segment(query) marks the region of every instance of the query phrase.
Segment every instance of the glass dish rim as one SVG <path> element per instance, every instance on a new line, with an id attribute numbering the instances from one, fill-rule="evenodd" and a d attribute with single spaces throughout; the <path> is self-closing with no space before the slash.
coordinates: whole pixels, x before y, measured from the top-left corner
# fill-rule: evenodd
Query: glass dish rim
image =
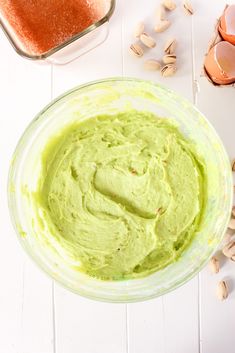
<path id="1" fill-rule="evenodd" d="M 116 4 L 116 0 L 110 0 L 110 7 L 108 12 L 98 21 L 86 28 L 81 32 L 73 36 L 59 45 L 51 49 L 46 52 L 39 55 L 31 55 L 29 54 L 18 46 L 10 34 L 6 27 L 0 19 L 0 26 L 14 49 L 21 57 L 31 60 L 41 60 L 46 59 L 56 53 L 60 50 L 71 44 L 82 37 L 96 29 L 105 23 L 108 22 L 112 15 L 115 9 Z"/>
<path id="2" fill-rule="evenodd" d="M 149 300 L 163 295 L 169 293 L 185 284 L 199 273 L 209 261 L 210 257 L 218 248 L 222 240 L 228 224 L 231 214 L 229 211 L 232 207 L 233 197 L 233 184 L 232 173 L 230 174 L 230 178 L 227 178 L 227 192 L 230 188 L 230 199 L 227 200 L 228 206 L 228 213 L 224 223 L 223 230 L 221 226 L 221 237 L 216 242 L 200 265 L 195 267 L 194 270 L 184 277 L 175 282 L 175 284 L 170 287 L 165 287 L 157 293 L 156 292 L 148 296 L 144 295 L 141 299 L 137 298 L 132 298 L 124 299 L 120 298 L 116 299 L 112 298 L 108 299 L 94 294 L 88 294 L 82 290 L 80 291 L 73 288 L 69 285 L 64 283 L 63 280 L 58 279 L 53 272 L 49 272 L 45 264 L 40 262 L 34 254 L 30 252 L 17 227 L 16 218 L 14 215 L 13 208 L 11 207 L 12 201 L 11 181 L 15 173 L 15 168 L 12 162 L 9 169 L 7 191 L 8 195 L 8 205 L 11 222 L 13 226 L 18 239 L 22 247 L 33 262 L 41 270 L 51 279 L 66 289 L 78 295 L 97 301 L 115 303 L 131 303 Z M 228 166 L 230 165 L 228 156 L 223 143 L 216 131 L 208 119 L 200 112 L 196 106 L 177 92 L 151 80 L 147 80 L 131 77 L 112 77 L 110 78 L 100 79 L 92 81 L 76 86 L 60 95 L 47 104 L 33 119 L 26 127 L 17 144 L 13 153 L 13 162 L 17 154 L 17 159 L 19 158 L 31 131 L 38 120 L 43 119 L 43 114 L 55 104 L 67 96 L 81 89 L 89 88 L 91 86 L 98 84 L 114 82 L 135 82 L 156 86 L 165 91 L 171 94 L 190 105 L 206 122 L 216 138 L 220 143 L 224 156 L 227 160 Z"/>

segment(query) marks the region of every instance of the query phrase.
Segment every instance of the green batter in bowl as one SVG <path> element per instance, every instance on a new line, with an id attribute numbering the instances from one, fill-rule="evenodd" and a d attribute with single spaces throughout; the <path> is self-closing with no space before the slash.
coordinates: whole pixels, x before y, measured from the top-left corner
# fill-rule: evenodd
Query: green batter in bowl
<path id="1" fill-rule="evenodd" d="M 53 102 L 40 113 L 28 128 L 17 146 L 9 176 L 9 202 L 12 218 L 21 242 L 31 256 L 48 274 L 67 287 L 80 294 L 95 299 L 116 302 L 128 302 L 147 299 L 163 294 L 182 284 L 200 270 L 220 242 L 228 223 L 232 200 L 232 185 L 230 164 L 223 147 L 215 132 L 206 120 L 191 104 L 167 89 L 152 83 L 134 79 L 110 79 L 88 84 L 72 90 Z"/>

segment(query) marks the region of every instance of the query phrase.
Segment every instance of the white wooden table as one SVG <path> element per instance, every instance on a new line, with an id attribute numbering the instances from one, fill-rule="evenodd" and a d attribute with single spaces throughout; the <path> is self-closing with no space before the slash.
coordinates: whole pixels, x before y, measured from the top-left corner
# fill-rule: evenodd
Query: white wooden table
<path id="1" fill-rule="evenodd" d="M 225 0 L 194 0 L 195 16 L 189 17 L 185 16 L 179 7 L 170 16 L 174 25 L 164 34 L 156 36 L 158 42 L 157 48 L 145 56 L 150 58 L 155 52 L 157 57 L 161 56 L 164 38 L 174 35 L 178 40 L 179 69 L 175 77 L 162 79 L 158 73 L 147 72 L 143 70 L 143 61 L 129 55 L 128 47 L 132 40 L 132 30 L 137 21 L 144 19 L 151 29 L 154 18 L 154 13 L 158 0 L 117 0 L 117 7 L 111 22 L 109 38 L 101 46 L 74 62 L 65 66 L 39 66 L 32 62 L 22 59 L 14 52 L 4 35 L 0 32 L 0 215 L 0 353 L 169 353 L 235 353 L 235 264 L 224 262 L 219 275 L 211 275 L 207 268 L 187 284 L 173 292 L 160 298 L 146 302 L 134 304 L 108 304 L 91 301 L 72 294 L 53 282 L 32 263 L 24 253 L 19 245 L 9 219 L 6 190 L 7 176 L 10 159 L 17 141 L 27 125 L 38 111 L 54 97 L 74 86 L 88 81 L 111 76 L 134 76 L 162 83 L 179 92 L 196 104 L 212 123 L 221 137 L 231 158 L 235 156 L 235 90 L 231 88 L 215 88 L 200 76 L 203 59 L 216 17 L 220 14 L 225 4 Z M 215 289 L 217 281 L 224 278 L 228 280 L 231 293 L 229 299 L 222 303 L 215 298 Z"/>

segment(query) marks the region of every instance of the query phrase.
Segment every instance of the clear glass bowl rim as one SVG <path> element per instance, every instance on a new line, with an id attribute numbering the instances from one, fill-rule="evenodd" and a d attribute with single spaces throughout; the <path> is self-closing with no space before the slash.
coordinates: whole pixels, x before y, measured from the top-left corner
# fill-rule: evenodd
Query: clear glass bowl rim
<path id="1" fill-rule="evenodd" d="M 217 250 L 222 240 L 231 216 L 231 211 L 233 200 L 233 185 L 232 172 L 229 179 L 229 175 L 228 173 L 227 186 L 227 191 L 231 190 L 230 195 L 227 201 L 228 207 L 228 212 L 224 219 L 224 225 L 221 229 L 221 237 L 215 243 L 208 256 L 197 266 L 195 266 L 194 270 L 182 279 L 181 279 L 169 288 L 165 288 L 158 292 L 150 296 L 139 299 L 134 299 L 132 298 L 127 300 L 113 299 L 109 299 L 94 295 L 90 295 L 86 293 L 80 292 L 67 285 L 62 281 L 58 280 L 53 274 L 49 272 L 46 266 L 38 261 L 36 257 L 29 250 L 23 241 L 22 236 L 18 230 L 14 213 L 12 207 L 12 180 L 14 175 L 17 171 L 11 162 L 8 177 L 8 184 L 7 188 L 8 194 L 8 204 L 11 221 L 13 225 L 19 241 L 21 245 L 34 263 L 51 279 L 53 279 L 58 283 L 68 290 L 74 293 L 90 299 L 104 302 L 117 303 L 127 303 L 144 301 L 152 299 L 168 293 L 183 285 L 199 273 L 208 262 L 213 253 Z M 55 98 L 38 113 L 25 129 L 17 144 L 13 154 L 13 162 L 15 159 L 15 155 L 19 159 L 24 147 L 27 142 L 27 138 L 34 127 L 34 124 L 39 121 L 44 119 L 43 114 L 55 104 L 59 101 L 68 96 L 74 92 L 99 84 L 115 82 L 132 82 L 149 84 L 158 87 L 162 90 L 171 94 L 178 98 L 192 107 L 206 122 L 216 138 L 220 143 L 225 158 L 227 158 L 228 166 L 230 166 L 228 155 L 220 138 L 215 129 L 207 119 L 193 104 L 176 92 L 162 85 L 152 81 L 129 77 L 113 77 L 109 78 L 101 79 L 79 85 L 69 90 Z"/>

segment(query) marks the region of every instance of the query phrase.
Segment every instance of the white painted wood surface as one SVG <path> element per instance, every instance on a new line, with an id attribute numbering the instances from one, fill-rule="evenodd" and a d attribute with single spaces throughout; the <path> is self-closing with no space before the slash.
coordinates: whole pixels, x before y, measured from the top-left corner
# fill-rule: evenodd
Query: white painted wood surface
<path id="1" fill-rule="evenodd" d="M 208 118 L 217 130 L 223 141 L 231 158 L 235 156 L 235 141 L 234 137 L 235 123 L 235 90 L 230 88 L 222 89 L 213 87 L 200 75 L 203 58 L 216 18 L 222 11 L 226 1 L 218 0 L 210 1 L 194 0 L 195 16 L 185 17 L 180 6 L 170 15 L 173 25 L 166 33 L 157 36 L 157 47 L 146 54 L 146 58 L 154 56 L 161 58 L 164 39 L 175 35 L 179 43 L 177 54 L 179 58 L 179 69 L 175 77 L 162 79 L 158 73 L 147 72 L 143 70 L 143 61 L 129 56 L 128 47 L 132 40 L 133 26 L 140 20 L 145 20 L 149 31 L 154 20 L 154 11 L 160 0 L 117 0 L 117 7 L 110 25 L 110 35 L 105 43 L 76 61 L 65 66 L 40 66 L 20 58 L 12 49 L 4 35 L 0 32 L 0 192 L 1 196 L 0 209 L 0 277 L 1 281 L 0 300 L 0 353 L 161 353 L 234 353 L 235 349 L 235 278 L 234 263 L 225 262 L 218 276 L 212 276 L 206 268 L 196 277 L 184 286 L 165 296 L 148 302 L 124 305 L 100 303 L 81 298 L 67 291 L 51 281 L 30 261 L 19 246 L 9 219 L 7 204 L 6 188 L 8 168 L 16 142 L 32 118 L 51 98 L 78 84 L 88 81 L 111 76 L 133 76 L 160 82 L 179 92 L 195 103 Z M 224 278 L 228 279 L 231 295 L 225 303 L 219 303 L 215 296 L 215 289 L 217 281 Z M 195 90 L 195 80 L 200 88 L 200 93 Z"/>

